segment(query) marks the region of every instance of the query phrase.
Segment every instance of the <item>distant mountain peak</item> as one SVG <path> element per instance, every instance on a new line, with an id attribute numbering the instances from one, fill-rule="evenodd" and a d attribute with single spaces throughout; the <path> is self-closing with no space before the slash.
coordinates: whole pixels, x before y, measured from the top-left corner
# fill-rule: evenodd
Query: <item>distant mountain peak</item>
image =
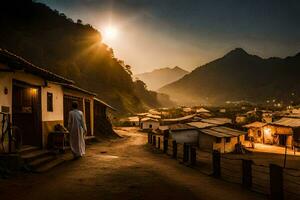
<path id="1" fill-rule="evenodd" d="M 160 88 L 165 85 L 170 83 L 176 81 L 181 78 L 185 75 L 189 73 L 189 72 L 177 66 L 173 67 L 168 67 L 152 70 L 154 71 L 134 75 L 134 77 L 145 82 L 149 89 L 154 90 L 156 90 Z"/>
<path id="2" fill-rule="evenodd" d="M 244 49 L 240 48 L 236 48 L 230 51 L 230 52 L 225 55 L 226 56 L 243 56 L 247 55 L 248 56 L 249 55 Z"/>

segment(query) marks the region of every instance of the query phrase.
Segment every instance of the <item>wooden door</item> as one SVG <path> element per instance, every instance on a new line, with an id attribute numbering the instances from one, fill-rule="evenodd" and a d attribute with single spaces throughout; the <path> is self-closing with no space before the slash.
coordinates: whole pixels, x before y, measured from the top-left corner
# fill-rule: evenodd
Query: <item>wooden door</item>
<path id="1" fill-rule="evenodd" d="M 21 132 L 22 138 L 22 144 L 25 145 L 42 146 L 41 112 L 41 95 L 40 88 L 16 81 L 15 80 L 13 84 L 12 101 L 12 118 L 13 126 L 15 126 L 17 131 Z"/>
<path id="2" fill-rule="evenodd" d="M 85 102 L 85 120 L 87 128 L 87 136 L 91 136 L 91 116 L 90 107 L 91 109 L 90 104 L 90 100 L 86 99 Z"/>

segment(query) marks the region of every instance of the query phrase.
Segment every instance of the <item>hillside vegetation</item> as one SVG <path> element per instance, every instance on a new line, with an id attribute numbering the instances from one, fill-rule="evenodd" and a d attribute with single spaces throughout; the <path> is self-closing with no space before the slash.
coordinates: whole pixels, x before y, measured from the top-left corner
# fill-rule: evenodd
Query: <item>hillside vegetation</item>
<path id="1" fill-rule="evenodd" d="M 157 93 L 148 91 L 145 86 L 139 82 L 133 82 L 131 75 L 130 66 L 126 65 L 115 57 L 112 49 L 102 43 L 101 34 L 89 24 L 84 24 L 80 19 L 75 22 L 63 14 L 51 9 L 44 4 L 33 2 L 30 0 L 2 0 L 0 6 L 0 47 L 8 50 L 28 60 L 34 64 L 64 76 L 73 80 L 80 86 L 97 93 L 103 99 L 114 106 L 119 109 L 120 113 L 136 112 L 141 111 L 150 107 L 156 107 L 163 106 L 158 100 Z M 166 97 L 167 104 L 169 102 L 168 97 Z"/>

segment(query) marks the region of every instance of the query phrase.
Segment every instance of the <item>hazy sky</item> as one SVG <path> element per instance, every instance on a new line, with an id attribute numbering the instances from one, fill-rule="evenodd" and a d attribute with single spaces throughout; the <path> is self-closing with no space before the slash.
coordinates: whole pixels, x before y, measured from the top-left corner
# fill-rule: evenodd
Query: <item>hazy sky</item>
<path id="1" fill-rule="evenodd" d="M 250 53 L 265 57 L 275 56 L 284 57 L 300 52 L 300 1 L 296 0 L 38 0 L 63 13 L 75 20 L 80 19 L 85 23 L 89 23 L 102 32 L 110 25 L 118 30 L 115 38 L 106 40 L 107 44 L 113 48 L 116 56 L 132 66 L 134 73 L 150 71 L 155 68 L 179 66 L 185 69 L 190 70 L 223 55 L 235 47 L 241 47 Z"/>

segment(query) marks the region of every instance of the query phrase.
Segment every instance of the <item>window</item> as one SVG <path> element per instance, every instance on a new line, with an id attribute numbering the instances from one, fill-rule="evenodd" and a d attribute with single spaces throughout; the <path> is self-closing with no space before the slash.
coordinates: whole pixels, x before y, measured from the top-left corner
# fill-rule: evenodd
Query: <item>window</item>
<path id="1" fill-rule="evenodd" d="M 47 93 L 47 111 L 49 112 L 53 112 L 53 94 L 48 92 Z"/>
<path id="2" fill-rule="evenodd" d="M 257 133 L 258 137 L 261 137 L 261 131 L 259 129 Z"/>
<path id="3" fill-rule="evenodd" d="M 216 143 L 221 143 L 221 138 L 217 137 L 216 139 Z"/>
<path id="4" fill-rule="evenodd" d="M 152 124 L 151 125 L 150 123 L 149 128 L 152 128 Z"/>
<path id="5" fill-rule="evenodd" d="M 231 140 L 231 138 L 229 137 L 226 138 L 226 143 L 229 143 Z"/>

